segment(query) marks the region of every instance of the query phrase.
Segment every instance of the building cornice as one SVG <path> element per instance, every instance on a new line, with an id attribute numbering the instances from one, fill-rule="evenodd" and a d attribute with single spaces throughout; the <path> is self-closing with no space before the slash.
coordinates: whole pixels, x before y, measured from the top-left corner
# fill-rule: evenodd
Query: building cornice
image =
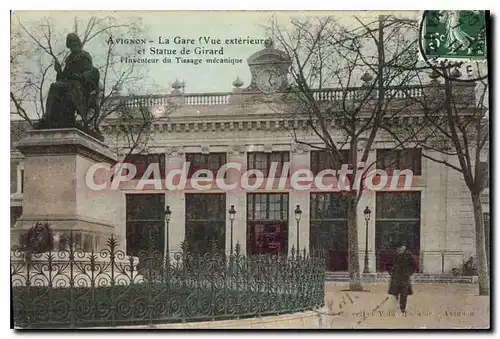
<path id="1" fill-rule="evenodd" d="M 300 116 L 288 119 L 280 117 L 260 116 L 247 115 L 246 117 L 242 116 L 236 116 L 212 117 L 209 119 L 195 119 L 187 117 L 183 119 L 157 120 L 153 121 L 151 127 L 151 132 L 155 134 L 163 134 L 198 132 L 214 132 L 257 131 L 284 132 L 294 130 L 309 130 L 311 123 L 316 126 L 319 120 L 315 119 L 311 120 L 308 116 Z M 390 123 L 396 125 L 404 125 L 421 124 L 424 120 L 423 116 L 415 114 L 414 116 L 403 116 L 390 119 Z M 106 134 L 111 135 L 119 133 L 123 125 L 118 121 L 109 121 L 102 127 L 102 131 Z M 329 127 L 333 129 L 338 128 L 338 123 L 334 120 L 328 121 Z M 360 117 L 360 124 L 367 123 L 370 117 Z"/>

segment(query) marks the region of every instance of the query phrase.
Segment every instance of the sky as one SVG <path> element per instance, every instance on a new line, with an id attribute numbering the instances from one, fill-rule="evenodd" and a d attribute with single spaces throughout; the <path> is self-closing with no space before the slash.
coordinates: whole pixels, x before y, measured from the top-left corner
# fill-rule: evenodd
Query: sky
<path id="1" fill-rule="evenodd" d="M 139 35 L 145 39 L 156 41 L 152 44 L 148 43 L 143 46 L 149 51 L 149 47 L 174 48 L 179 52 L 183 45 L 160 45 L 156 42 L 160 37 L 171 40 L 177 36 L 198 41 L 200 37 L 218 38 L 222 40 L 236 38 L 249 38 L 263 39 L 267 38 L 265 27 L 273 14 L 281 24 L 286 25 L 292 17 L 327 15 L 333 15 L 335 19 L 348 25 L 355 24 L 354 14 L 361 17 L 375 17 L 380 14 L 387 14 L 387 12 L 366 11 L 350 12 L 343 11 L 327 12 L 307 12 L 285 11 L 280 12 L 260 11 L 237 11 L 233 12 L 217 11 L 202 11 L 198 12 L 176 11 L 100 11 L 96 12 L 58 11 L 47 12 L 39 11 L 18 11 L 13 13 L 11 22 L 14 27 L 20 22 L 27 27 L 32 23 L 39 21 L 47 16 L 53 23 L 53 30 L 61 36 L 74 31 L 75 19 L 80 23 L 84 23 L 92 16 L 102 17 L 111 16 L 121 23 L 140 18 L 146 28 L 146 32 Z M 238 77 L 244 82 L 244 87 L 250 84 L 251 76 L 246 59 L 254 53 L 262 49 L 264 45 L 229 45 L 208 46 L 196 44 L 190 48 L 203 46 L 208 47 L 224 47 L 224 57 L 243 59 L 243 63 L 233 65 L 227 64 L 212 65 L 204 63 L 197 65 L 176 63 L 175 58 L 171 64 L 161 63 L 148 65 L 148 82 L 155 85 L 153 91 L 167 93 L 172 90 L 171 85 L 176 79 L 185 82 L 185 92 L 190 93 L 217 92 L 230 92 L 233 88 L 232 82 Z M 85 48 L 91 55 L 97 56 L 101 54 L 108 35 L 102 35 L 99 42 Z M 394 15 L 418 18 L 419 11 L 389 12 Z M 142 48 L 138 45 L 123 46 L 123 54 L 131 53 L 132 49 Z M 127 38 L 128 36 L 116 36 L 112 38 Z M 194 56 L 204 58 L 206 56 Z M 28 59 L 27 63 L 33 62 Z"/>

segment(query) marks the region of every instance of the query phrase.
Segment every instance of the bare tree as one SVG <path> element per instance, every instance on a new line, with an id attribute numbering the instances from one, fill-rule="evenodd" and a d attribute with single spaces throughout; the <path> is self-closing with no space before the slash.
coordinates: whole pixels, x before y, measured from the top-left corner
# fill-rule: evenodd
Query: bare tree
<path id="1" fill-rule="evenodd" d="M 347 199 L 348 237 L 348 261 L 351 290 L 362 290 L 358 254 L 357 207 L 365 188 L 362 183 L 375 163 L 366 164 L 377 135 L 383 130 L 383 126 L 394 117 L 407 113 L 411 102 L 408 97 L 415 88 L 410 85 L 418 73 L 417 21 L 387 16 L 382 16 L 370 21 L 353 16 L 357 23 L 352 29 L 338 23 L 331 17 L 320 17 L 315 19 L 293 20 L 290 28 L 282 28 L 277 21 L 272 21 L 272 28 L 279 47 L 284 50 L 292 62 L 290 73 L 293 85 L 273 109 L 286 119 L 307 118 L 307 124 L 301 128 L 295 122 L 287 125 L 295 142 L 307 145 L 313 149 L 327 151 L 332 169 L 347 165 L 352 171 L 345 173 L 346 181 L 343 192 Z M 355 179 L 361 170 L 361 180 L 358 188 L 355 184 Z M 320 140 L 322 145 L 311 139 L 311 135 Z M 366 166 L 358 169 L 358 160 Z M 346 157 L 343 149 L 349 150 Z M 338 170 L 336 179 L 341 179 L 339 174 Z"/>
<path id="2" fill-rule="evenodd" d="M 488 93 L 489 87 L 487 77 L 477 82 L 460 82 L 459 64 L 447 63 L 442 63 L 439 72 L 435 71 L 431 73 L 431 87 L 423 97 L 414 99 L 420 107 L 423 113 L 425 129 L 417 132 L 408 125 L 404 130 L 393 134 L 397 138 L 410 138 L 424 150 L 422 156 L 432 161 L 446 166 L 461 173 L 470 194 L 473 210 L 475 229 L 475 245 L 480 295 L 489 295 L 489 274 L 485 238 L 485 228 L 481 200 L 481 196 L 488 180 L 488 168 L 482 166 L 482 160 L 486 160 L 489 146 Z M 481 67 L 477 67 L 480 73 Z"/>
<path id="3" fill-rule="evenodd" d="M 149 143 L 152 138 L 151 130 L 155 117 L 148 102 L 152 98 L 148 97 L 125 96 L 127 97 L 115 97 L 113 101 L 123 101 L 123 103 L 113 103 L 113 105 L 120 107 L 119 111 L 114 112 L 108 115 L 108 119 L 102 122 L 110 127 L 108 144 L 113 151 L 122 162 L 127 162 L 135 154 L 145 154 L 149 153 Z M 166 105 L 162 107 L 162 117 L 167 117 L 178 108 L 177 104 L 171 101 L 167 100 Z"/>
<path id="4" fill-rule="evenodd" d="M 112 116 L 121 116 L 129 125 L 131 112 L 129 101 L 141 92 L 146 95 L 152 86 L 146 82 L 149 69 L 147 64 L 127 63 L 122 62 L 121 58 L 134 53 L 133 48 L 109 42 L 109 38 L 117 36 L 137 37 L 144 36 L 146 29 L 139 18 L 120 18 L 107 16 L 105 17 L 91 17 L 85 20 L 74 17 L 73 31 L 79 35 L 83 45 L 92 50 L 93 64 L 100 72 L 100 92 L 98 98 L 99 114 L 94 121 L 94 127 L 98 129 L 105 119 Z M 68 52 L 65 45 L 67 31 L 60 31 L 54 18 L 43 18 L 38 21 L 24 22 L 14 14 L 12 32 L 11 75 L 11 108 L 20 118 L 26 120 L 31 125 L 45 114 L 45 103 L 49 85 L 55 78 L 53 68 L 56 61 L 63 65 Z M 135 127 L 128 132 L 138 134 L 129 138 L 131 150 L 136 149 L 138 140 L 142 140 L 151 123 L 151 114 L 145 114 L 150 107 L 136 107 L 134 118 Z M 127 96 L 119 96 L 122 90 L 127 91 Z"/>

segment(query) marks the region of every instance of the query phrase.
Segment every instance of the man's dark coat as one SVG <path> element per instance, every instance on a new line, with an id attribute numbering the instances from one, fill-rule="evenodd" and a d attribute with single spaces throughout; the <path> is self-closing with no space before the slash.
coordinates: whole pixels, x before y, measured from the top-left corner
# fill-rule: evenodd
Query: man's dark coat
<path id="1" fill-rule="evenodd" d="M 410 276 L 414 273 L 416 269 L 416 265 L 415 260 L 413 256 L 409 251 L 406 251 L 402 253 L 397 253 L 394 258 L 392 266 L 388 270 L 391 277 L 388 294 L 396 296 L 400 294 L 404 294 L 409 295 L 413 294 L 412 285 L 411 286 Z"/>

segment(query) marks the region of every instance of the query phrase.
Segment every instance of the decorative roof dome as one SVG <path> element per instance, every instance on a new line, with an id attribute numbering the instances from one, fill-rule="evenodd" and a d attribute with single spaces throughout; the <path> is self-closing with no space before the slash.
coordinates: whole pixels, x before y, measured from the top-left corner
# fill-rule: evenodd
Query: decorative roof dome
<path id="1" fill-rule="evenodd" d="M 234 87 L 239 88 L 244 85 L 243 81 L 239 78 L 239 76 L 232 82 L 234 83 L 232 83 Z"/>
<path id="2" fill-rule="evenodd" d="M 176 81 L 172 84 L 172 88 L 174 88 L 174 89 L 178 90 L 183 87 L 183 85 L 177 78 Z"/>

